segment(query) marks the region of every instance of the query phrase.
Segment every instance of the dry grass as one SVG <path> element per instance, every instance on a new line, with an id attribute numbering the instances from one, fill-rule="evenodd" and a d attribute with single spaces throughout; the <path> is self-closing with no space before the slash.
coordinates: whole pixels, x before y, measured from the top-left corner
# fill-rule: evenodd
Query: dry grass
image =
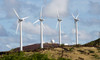
<path id="1" fill-rule="evenodd" d="M 95 54 L 98 56 L 96 57 L 100 57 L 100 52 L 97 51 L 99 50 L 95 47 L 66 47 L 66 46 L 62 48 L 56 48 L 42 51 L 39 51 L 44 54 L 47 54 L 49 58 L 53 57 L 51 58 L 56 58 L 57 60 L 58 57 L 69 58 L 73 60 L 99 60 L 99 58 L 98 59 L 92 55 L 96 55 Z M 71 51 L 71 49 L 72 49 L 72 50 Z"/>

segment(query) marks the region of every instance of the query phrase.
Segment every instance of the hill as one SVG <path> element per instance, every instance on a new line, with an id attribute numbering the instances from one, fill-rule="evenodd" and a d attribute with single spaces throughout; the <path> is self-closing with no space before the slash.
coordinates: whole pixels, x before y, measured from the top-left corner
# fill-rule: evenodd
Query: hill
<path id="1" fill-rule="evenodd" d="M 55 44 L 46 43 L 44 44 L 44 48 L 42 49 L 40 48 L 40 44 L 36 44 L 25 46 L 23 48 L 24 52 L 19 52 L 20 48 L 19 47 L 11 50 L 7 52 L 0 52 L 0 60 L 100 60 L 100 42 L 99 44 L 100 39 L 99 39 L 92 41 L 83 45 L 63 45 L 63 43 L 60 47 L 58 44 L 54 43 Z"/>
<path id="2" fill-rule="evenodd" d="M 26 52 L 31 51 L 36 51 L 40 50 L 40 44 L 31 44 L 33 45 L 23 46 L 23 50 Z M 59 45 L 55 43 L 53 44 L 48 43 L 44 43 L 44 47 L 45 49 L 48 48 L 54 48 L 59 47 Z M 11 50 L 15 51 L 13 52 L 17 52 L 20 51 L 20 47 L 16 48 Z"/>
<path id="3" fill-rule="evenodd" d="M 100 47 L 100 37 L 99 39 L 92 41 L 83 45 L 87 46 L 91 46 Z"/>
<path id="4" fill-rule="evenodd" d="M 2 59 L 7 60 L 24 60 L 22 59 L 27 60 L 100 60 L 100 47 L 79 47 L 71 46 L 67 46 L 61 45 L 63 46 L 53 48 L 53 47 L 50 48 L 38 49 L 38 51 L 35 50 L 35 51 L 22 52 L 23 53 L 19 54 L 20 52 L 16 52 L 10 51 L 4 54 L 0 55 L 0 60 L 4 60 Z"/>

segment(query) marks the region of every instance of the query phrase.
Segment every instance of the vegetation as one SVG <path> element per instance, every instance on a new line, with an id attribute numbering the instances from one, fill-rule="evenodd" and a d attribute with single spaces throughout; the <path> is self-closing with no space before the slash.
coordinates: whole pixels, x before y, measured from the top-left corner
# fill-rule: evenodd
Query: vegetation
<path id="1" fill-rule="evenodd" d="M 96 54 L 92 55 L 97 59 L 100 59 L 100 56 Z"/>
<path id="2" fill-rule="evenodd" d="M 48 56 L 46 54 L 36 53 L 33 54 L 28 56 L 27 54 L 26 56 L 24 52 L 17 52 L 15 53 L 10 54 L 6 55 L 3 55 L 0 59 L 1 60 L 55 60 L 57 59 L 52 58 L 48 58 Z M 70 60 L 71 59 L 67 59 L 59 57 L 57 60 Z"/>
<path id="3" fill-rule="evenodd" d="M 95 46 L 100 47 L 100 37 L 99 39 L 92 41 L 86 44 L 83 45 L 87 46 Z"/>

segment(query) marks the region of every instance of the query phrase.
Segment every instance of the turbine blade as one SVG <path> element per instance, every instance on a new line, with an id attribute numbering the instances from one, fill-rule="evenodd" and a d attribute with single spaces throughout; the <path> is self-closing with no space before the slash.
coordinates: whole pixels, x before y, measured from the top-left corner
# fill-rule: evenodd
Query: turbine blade
<path id="1" fill-rule="evenodd" d="M 24 20 L 30 17 L 23 17 L 25 18 L 21 18 Z"/>
<path id="2" fill-rule="evenodd" d="M 75 17 L 72 13 L 72 15 L 75 20 Z"/>
<path id="3" fill-rule="evenodd" d="M 32 24 L 36 24 L 35 23 L 39 22 L 39 20 L 37 20 Z"/>
<path id="4" fill-rule="evenodd" d="M 57 21 L 56 28 L 57 30 L 58 24 L 58 23 Z"/>
<path id="5" fill-rule="evenodd" d="M 40 16 L 40 20 L 42 17 L 42 16 L 43 12 L 42 14 L 43 10 L 42 12 L 43 7 L 41 7 Z"/>
<path id="6" fill-rule="evenodd" d="M 59 12 L 57 8 L 57 17 L 59 20 Z"/>
<path id="7" fill-rule="evenodd" d="M 16 34 L 17 34 L 19 26 L 19 22 L 17 22 Z"/>
<path id="8" fill-rule="evenodd" d="M 77 20 L 79 16 L 79 13 L 76 17 Z"/>
<path id="9" fill-rule="evenodd" d="M 18 14 L 14 8 L 13 10 L 15 14 L 18 18 L 19 20 L 20 18 Z"/>

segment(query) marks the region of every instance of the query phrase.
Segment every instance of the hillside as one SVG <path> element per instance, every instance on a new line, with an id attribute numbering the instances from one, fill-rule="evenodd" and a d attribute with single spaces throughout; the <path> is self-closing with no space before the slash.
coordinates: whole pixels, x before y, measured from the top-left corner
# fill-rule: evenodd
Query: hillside
<path id="1" fill-rule="evenodd" d="M 33 57 L 35 58 L 33 60 L 44 60 L 42 59 L 49 60 L 100 60 L 100 48 L 94 47 L 80 47 L 66 46 L 60 46 L 62 47 L 49 48 L 43 49 L 39 49 L 38 51 L 22 52 L 25 54 L 21 55 L 16 52 L 11 51 L 5 54 L 1 55 L 0 56 L 1 57 L 0 60 L 7 58 L 7 60 L 12 60 L 12 58 L 18 60 L 18 59 L 20 60 L 22 58 L 25 60 L 32 60 Z M 19 58 L 17 59 L 15 58 Z"/>
<path id="2" fill-rule="evenodd" d="M 38 51 L 40 48 L 40 44 L 31 44 L 33 45 L 24 46 L 23 49 L 25 52 L 32 51 Z M 55 43 L 56 44 L 44 43 L 44 47 L 45 49 L 48 48 L 54 48 L 59 47 L 59 45 Z M 16 48 L 12 50 L 16 52 L 20 51 L 20 47 Z"/>
<path id="3" fill-rule="evenodd" d="M 92 41 L 83 45 L 87 46 L 91 46 L 100 47 L 100 37 L 99 39 Z"/>

